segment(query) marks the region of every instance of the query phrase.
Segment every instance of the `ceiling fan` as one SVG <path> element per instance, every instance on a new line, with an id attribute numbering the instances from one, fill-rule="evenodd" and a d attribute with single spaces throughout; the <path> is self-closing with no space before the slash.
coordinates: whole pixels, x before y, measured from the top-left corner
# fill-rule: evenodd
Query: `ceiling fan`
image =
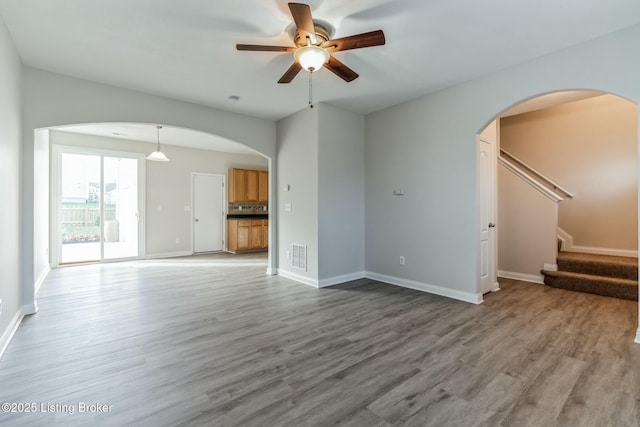
<path id="1" fill-rule="evenodd" d="M 379 30 L 331 40 L 333 29 L 330 24 L 313 19 L 309 5 L 298 3 L 288 3 L 289 8 L 296 28 L 291 33 L 295 47 L 281 46 L 237 44 L 236 48 L 240 51 L 285 52 L 294 52 L 294 62 L 277 83 L 290 83 L 302 68 L 312 73 L 323 66 L 347 82 L 355 80 L 360 75 L 330 54 L 335 52 L 381 45 L 385 45 L 385 37 L 383 31 Z"/>

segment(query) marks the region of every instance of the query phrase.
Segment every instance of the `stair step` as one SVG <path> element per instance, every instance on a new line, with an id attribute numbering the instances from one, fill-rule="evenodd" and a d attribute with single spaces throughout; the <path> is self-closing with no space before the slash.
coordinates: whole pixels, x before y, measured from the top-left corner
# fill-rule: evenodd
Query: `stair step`
<path id="1" fill-rule="evenodd" d="M 614 256 L 599 255 L 571 252 L 560 252 L 557 259 L 558 271 L 564 271 L 589 274 L 592 275 L 622 278 L 634 280 L 638 280 L 638 259 L 634 258 Z"/>
<path id="2" fill-rule="evenodd" d="M 624 278 L 617 278 L 565 271 L 549 271 L 543 270 L 545 284 L 553 287 L 570 290 L 637 301 L 638 299 L 638 281 Z"/>

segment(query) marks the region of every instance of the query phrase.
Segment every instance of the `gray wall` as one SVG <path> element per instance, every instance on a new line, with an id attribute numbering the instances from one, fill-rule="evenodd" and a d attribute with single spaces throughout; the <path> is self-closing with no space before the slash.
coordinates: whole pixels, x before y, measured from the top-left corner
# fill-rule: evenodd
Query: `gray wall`
<path id="1" fill-rule="evenodd" d="M 0 19 L 0 199 L 2 206 L 0 210 L 0 297 L 2 301 L 2 313 L 0 317 L 0 354 L 6 342 L 8 329 L 21 308 L 21 283 L 20 268 L 21 238 L 20 234 L 21 226 L 20 216 L 21 149 L 21 62 L 12 44 L 4 23 Z M 27 241 L 24 246 L 30 246 Z"/>
<path id="2" fill-rule="evenodd" d="M 146 162 L 145 167 L 146 174 L 145 203 L 146 255 L 153 256 L 190 253 L 192 248 L 191 221 L 191 212 L 185 212 L 184 207 L 191 205 L 191 172 L 222 174 L 226 176 L 229 168 L 234 167 L 265 170 L 268 166 L 268 160 L 261 156 L 244 155 L 181 147 L 163 144 L 162 150 L 172 160 L 168 163 L 160 162 Z M 147 154 L 155 149 L 154 144 L 58 131 L 51 131 L 51 143 L 55 144 L 105 149 L 135 153 Z M 157 211 L 158 205 L 162 206 L 162 212 Z M 180 243 L 176 243 L 176 239 L 180 239 Z"/>
<path id="3" fill-rule="evenodd" d="M 317 285 L 319 271 L 318 264 L 318 122 L 318 110 L 307 108 L 279 121 L 277 125 L 278 142 L 277 147 L 277 207 L 278 273 L 299 279 L 310 285 Z M 290 251 L 292 243 L 307 245 L 307 272 L 291 267 Z M 291 212 L 284 211 L 287 204 L 291 204 Z M 285 185 L 289 187 L 289 191 L 284 190 Z"/>
<path id="4" fill-rule="evenodd" d="M 554 91 L 580 88 L 601 90 L 622 95 L 637 103 L 640 98 L 640 57 L 635 53 L 640 42 L 640 25 L 624 30 L 433 94 L 366 116 L 366 270 L 405 280 L 410 280 L 460 292 L 471 300 L 479 294 L 478 242 L 475 139 L 477 133 L 502 111 L 523 100 Z M 392 196 L 392 189 L 404 186 L 407 195 L 401 197 Z M 406 267 L 399 266 L 398 255 L 406 255 Z"/>
<path id="5" fill-rule="evenodd" d="M 318 160 L 319 186 L 318 196 L 319 246 L 320 267 L 319 276 L 321 286 L 338 283 L 349 279 L 363 277 L 364 271 L 364 116 L 324 104 L 318 104 L 319 120 Z"/>
<path id="6" fill-rule="evenodd" d="M 279 274 L 300 279 L 307 284 L 323 287 L 364 276 L 364 117 L 320 102 L 313 109 L 307 108 L 278 122 L 278 208 Z M 293 269 L 287 255 L 292 243 L 308 245 L 308 272 Z M 286 212 L 284 206 L 290 203 L 292 208 L 291 212 Z M 288 184 L 290 191 L 283 190 Z"/>

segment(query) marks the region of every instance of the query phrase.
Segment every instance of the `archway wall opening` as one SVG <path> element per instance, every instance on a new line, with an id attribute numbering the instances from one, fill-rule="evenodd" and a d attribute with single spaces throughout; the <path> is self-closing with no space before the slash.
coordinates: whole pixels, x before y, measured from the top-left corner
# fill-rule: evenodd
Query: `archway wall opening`
<path id="1" fill-rule="evenodd" d="M 638 237 L 638 105 L 627 100 L 610 94 L 600 94 L 588 98 L 500 118 L 500 148 L 519 159 L 573 194 L 573 198 L 565 197 L 558 205 L 558 223 L 565 240 L 564 250 L 612 255 L 637 257 Z M 512 204 L 501 203 L 501 216 L 510 211 Z M 506 254 L 511 253 L 508 248 L 513 245 L 503 245 L 501 232 L 501 246 Z M 504 201 L 504 197 L 499 194 L 499 200 Z"/>
<path id="2" fill-rule="evenodd" d="M 626 29 L 489 75 L 367 116 L 366 125 L 366 269 L 394 279 L 398 282 L 427 284 L 438 292 L 467 300 L 478 298 L 480 270 L 476 144 L 475 137 L 503 111 L 524 100 L 548 93 L 566 90 L 596 90 L 615 94 L 636 103 L 640 100 L 640 58 L 634 53 L 640 41 L 640 25 Z M 405 197 L 393 199 L 390 189 L 405 187 Z M 399 266 L 396 257 L 401 251 L 405 253 L 406 265 Z M 384 224 L 399 224 L 395 229 Z"/>
<path id="3" fill-rule="evenodd" d="M 244 145 L 252 149 L 261 159 L 266 158 L 270 171 L 275 169 L 276 125 L 274 121 L 256 118 L 110 86 L 25 67 L 23 71 L 23 137 L 21 183 L 22 203 L 22 239 L 25 243 L 22 248 L 22 262 L 23 304 L 27 312 L 36 311 L 35 300 L 36 283 L 42 274 L 44 247 L 35 247 L 36 232 L 41 234 L 45 228 L 38 225 L 43 220 L 34 216 L 35 208 L 47 203 L 40 198 L 36 202 L 35 191 L 41 192 L 42 182 L 35 177 L 43 171 L 36 170 L 35 163 L 41 164 L 46 153 L 37 151 L 49 142 L 49 135 L 43 136 L 42 129 L 68 125 L 100 123 L 134 123 L 159 124 L 212 134 Z M 270 194 L 276 195 L 275 182 L 270 180 Z M 275 200 L 270 200 L 270 211 L 275 213 Z M 276 244 L 275 237 L 271 231 L 270 241 Z M 33 256 L 38 251 L 38 262 Z M 270 256 L 269 267 L 274 262 Z M 37 236 L 40 242 L 43 236 Z"/>

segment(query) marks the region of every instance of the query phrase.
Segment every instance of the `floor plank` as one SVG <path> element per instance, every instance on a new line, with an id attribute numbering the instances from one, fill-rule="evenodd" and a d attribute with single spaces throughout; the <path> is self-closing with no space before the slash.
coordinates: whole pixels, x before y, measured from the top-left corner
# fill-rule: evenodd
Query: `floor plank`
<path id="1" fill-rule="evenodd" d="M 637 326 L 637 303 L 510 280 L 500 280 L 501 292 L 485 295 L 485 302 L 478 306 L 364 279 L 318 290 L 280 277 L 265 275 L 266 261 L 264 254 L 213 255 L 60 268 L 51 272 L 39 294 L 39 314 L 25 318 L 0 363 L 0 402 L 37 403 L 37 413 L 0 413 L 0 424 L 19 425 L 264 426 L 278 425 L 406 426 L 640 425 L 640 346 L 632 342 Z M 80 403 L 99 403 L 110 407 L 108 413 L 79 413 Z"/>

